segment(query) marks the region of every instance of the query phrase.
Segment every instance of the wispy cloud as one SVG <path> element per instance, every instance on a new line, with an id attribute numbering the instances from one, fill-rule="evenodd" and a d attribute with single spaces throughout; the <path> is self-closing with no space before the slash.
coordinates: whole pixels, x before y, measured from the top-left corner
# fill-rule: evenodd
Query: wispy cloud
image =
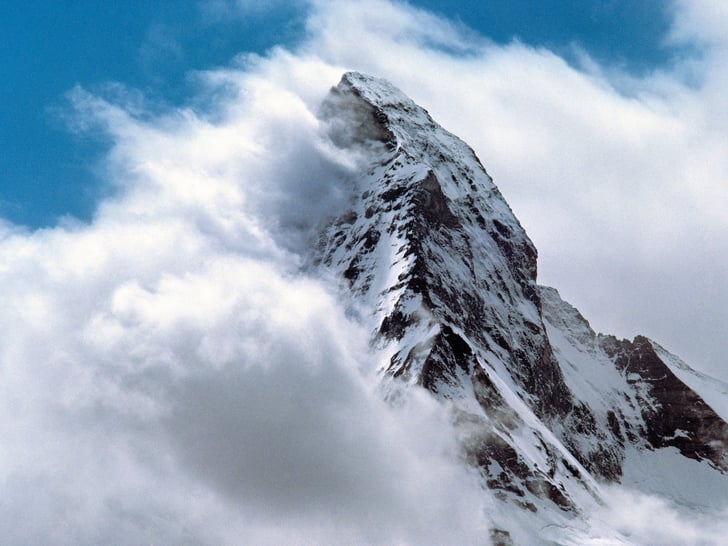
<path id="1" fill-rule="evenodd" d="M 309 4 L 309 0 L 201 0 L 199 3 L 200 10 L 203 15 L 213 20 L 233 18 L 238 19 L 251 16 L 256 16 L 278 10 L 282 8 L 300 7 L 304 7 Z"/>
<path id="2" fill-rule="evenodd" d="M 716 513 L 708 511 L 700 515 L 681 513 L 675 506 L 671 506 L 666 499 L 622 488 L 605 489 L 604 495 L 607 502 L 590 516 L 595 528 L 601 528 L 609 536 L 608 528 L 619 532 L 612 543 L 596 538 L 585 539 L 582 545 L 624 544 L 625 539 L 635 544 L 658 544 L 666 546 L 679 546 L 687 544 L 706 546 L 720 545 L 728 531 L 728 526 L 725 522 L 725 513 Z"/>
<path id="3" fill-rule="evenodd" d="M 5 509 L 0 510 L 0 530 L 8 543 L 239 543 L 241 535 L 251 543 L 349 542 L 382 543 L 456 539 L 466 544 L 488 532 L 485 528 L 483 506 L 486 500 L 461 466 L 441 408 L 426 397 L 415 397 L 408 408 L 392 412 L 376 395 L 367 337 L 322 282 L 299 274 L 300 250 L 320 220 L 346 202 L 352 158 L 336 152 L 321 131 L 314 111 L 338 69 L 280 52 L 274 59 L 253 61 L 247 68 L 199 75 L 216 104 L 203 113 L 184 109 L 156 115 L 132 95 L 115 91 L 109 100 L 76 88 L 69 96 L 76 110 L 77 127 L 105 131 L 113 143 L 104 166 L 116 194 L 102 203 L 90 225 L 75 224 L 28 233 L 0 226 L 0 272 L 3 288 L 0 321 L 7 335 L 0 348 L 3 375 L 0 428 L 8 446 L 0 461 Z M 319 80 L 298 85 L 301 74 L 318 74 Z"/>
<path id="4" fill-rule="evenodd" d="M 138 52 L 138 57 L 141 65 L 145 72 L 152 75 L 158 70 L 160 66 L 179 63 L 184 59 L 185 53 L 182 45 L 175 31 L 171 27 L 160 24 L 154 24 L 148 29 L 143 42 L 139 47 Z"/>

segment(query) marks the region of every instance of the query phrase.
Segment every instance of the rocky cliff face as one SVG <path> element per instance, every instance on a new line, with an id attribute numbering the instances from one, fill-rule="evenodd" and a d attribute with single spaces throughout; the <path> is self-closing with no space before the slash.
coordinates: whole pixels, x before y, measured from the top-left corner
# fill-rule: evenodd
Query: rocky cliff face
<path id="1" fill-rule="evenodd" d="M 436 124 L 426 112 L 386 81 L 348 72 L 322 105 L 321 116 L 335 145 L 361 153 L 366 165 L 356 183 L 356 195 L 349 210 L 323 231 L 316 254 L 317 265 L 340 278 L 344 292 L 372 331 L 372 342 L 381 356 L 382 391 L 394 403 L 405 397 L 408 389 L 424 388 L 449 408 L 462 443 L 464 459 L 479 470 L 484 487 L 492 489 L 505 505 L 538 514 L 547 521 L 578 516 L 581 498 L 598 496 L 599 483 L 620 482 L 634 453 L 673 448 L 683 457 L 705 462 L 720 480 L 728 470 L 728 424 L 672 372 L 666 351 L 642 336 L 631 342 L 596 334 L 582 316 L 553 290 L 536 285 L 537 251 L 475 154 L 465 143 Z"/>

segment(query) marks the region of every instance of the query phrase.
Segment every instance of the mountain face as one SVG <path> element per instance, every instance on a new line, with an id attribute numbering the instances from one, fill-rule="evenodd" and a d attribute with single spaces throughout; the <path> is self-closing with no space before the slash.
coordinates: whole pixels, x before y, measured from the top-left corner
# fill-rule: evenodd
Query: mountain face
<path id="1" fill-rule="evenodd" d="M 728 454 L 727 412 L 704 399 L 722 400 L 718 382 L 700 375 L 651 340 L 639 336 L 630 341 L 595 333 L 577 310 L 562 300 L 556 290 L 537 285 L 537 251 L 472 149 L 434 122 L 427 112 L 386 81 L 348 72 L 321 105 L 320 117 L 336 145 L 360 154 L 365 165 L 355 183 L 356 193 L 349 210 L 322 230 L 314 260 L 317 267 L 341 281 L 343 295 L 370 328 L 380 367 L 382 393 L 392 404 L 405 403 L 410 389 L 426 389 L 449 411 L 466 461 L 498 500 L 492 537 L 495 543 L 565 543 L 590 503 L 598 502 L 604 484 L 618 484 L 665 496 L 686 507 L 707 505 L 702 491 L 675 482 L 675 468 L 698 473 L 714 486 L 716 508 L 728 497 Z M 546 526 L 559 526 L 560 536 L 538 531 Z"/>

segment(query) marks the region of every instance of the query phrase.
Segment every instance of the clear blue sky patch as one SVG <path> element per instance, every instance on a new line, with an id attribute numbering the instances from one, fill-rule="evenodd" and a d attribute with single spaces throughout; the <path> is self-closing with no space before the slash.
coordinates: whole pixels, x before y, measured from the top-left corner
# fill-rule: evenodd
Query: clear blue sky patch
<path id="1" fill-rule="evenodd" d="M 296 8 L 297 3 L 280 3 L 278 9 L 253 11 L 238 17 L 214 16 L 197 1 L 119 2 L 32 0 L 5 3 L 0 14 L 0 68 L 3 74 L 0 85 L 0 215 L 13 222 L 35 228 L 54 224 L 64 214 L 88 221 L 97 202 L 109 189 L 95 173 L 95 165 L 104 150 L 104 143 L 88 135 L 73 135 L 65 126 L 57 112 L 64 107 L 64 96 L 76 83 L 92 90 L 112 80 L 138 89 L 152 100 L 170 104 L 183 103 L 190 93 L 186 72 L 225 64 L 240 51 L 262 52 L 276 44 L 293 45 L 304 36 L 305 8 Z M 662 2 L 654 0 L 609 0 L 597 1 L 515 0 L 421 0 L 412 3 L 466 24 L 498 44 L 517 39 L 527 44 L 549 47 L 567 58 L 575 43 L 600 60 L 641 72 L 669 61 L 671 52 L 660 45 L 669 21 Z"/>

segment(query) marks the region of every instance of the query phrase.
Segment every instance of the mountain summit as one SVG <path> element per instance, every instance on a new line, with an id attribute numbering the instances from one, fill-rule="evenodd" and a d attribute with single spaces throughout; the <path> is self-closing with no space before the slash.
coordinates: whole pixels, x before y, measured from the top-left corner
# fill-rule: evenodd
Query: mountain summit
<path id="1" fill-rule="evenodd" d="M 410 389 L 426 389 L 448 411 L 462 447 L 462 457 L 498 500 L 491 516 L 495 543 L 578 543 L 579 533 L 588 532 L 590 523 L 582 517 L 590 503 L 599 503 L 603 488 L 612 484 L 664 497 L 688 510 L 716 509 L 728 502 L 728 386 L 697 373 L 652 340 L 639 336 L 630 341 L 595 333 L 577 310 L 562 300 L 556 290 L 537 285 L 537 251 L 471 147 L 433 121 L 429 114 L 387 81 L 352 72 L 345 74 L 321 106 L 320 117 L 335 144 L 365 157 L 350 208 L 322 231 L 315 257 L 316 265 L 341 280 L 344 296 L 372 331 L 372 344 L 379 359 L 382 393 L 394 404 L 405 403 Z"/>

